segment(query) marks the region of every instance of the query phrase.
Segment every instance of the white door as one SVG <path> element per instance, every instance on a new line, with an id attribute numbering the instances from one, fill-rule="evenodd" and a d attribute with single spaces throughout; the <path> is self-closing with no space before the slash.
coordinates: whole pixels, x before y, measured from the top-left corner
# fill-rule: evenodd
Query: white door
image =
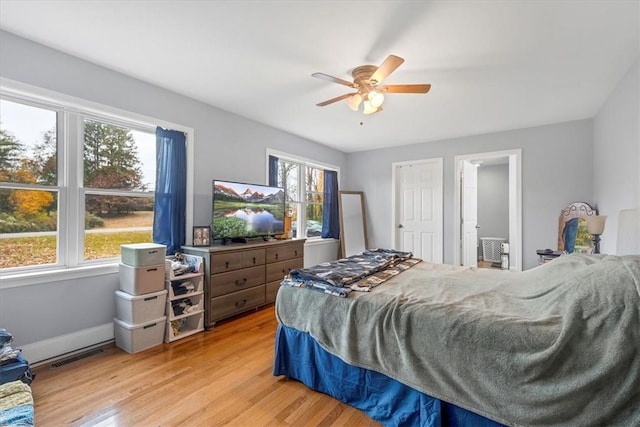
<path id="1" fill-rule="evenodd" d="M 443 169 L 442 158 L 429 160 L 394 164 L 395 198 L 395 225 L 394 240 L 396 249 L 412 252 L 414 256 L 430 262 L 443 263 Z"/>
<path id="2" fill-rule="evenodd" d="M 478 251 L 477 196 L 477 167 L 470 162 L 465 160 L 463 163 L 461 182 L 461 233 L 462 237 L 461 241 L 462 261 L 462 266 L 477 266 Z"/>

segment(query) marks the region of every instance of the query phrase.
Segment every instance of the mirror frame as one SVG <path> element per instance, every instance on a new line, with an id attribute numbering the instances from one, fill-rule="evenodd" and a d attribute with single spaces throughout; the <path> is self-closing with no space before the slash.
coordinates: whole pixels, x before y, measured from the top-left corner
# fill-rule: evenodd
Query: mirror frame
<path id="1" fill-rule="evenodd" d="M 364 251 L 368 248 L 367 229 L 365 212 L 364 195 L 363 191 L 339 191 L 339 199 L 340 241 L 340 245 L 342 258 Z M 359 198 L 360 203 L 351 204 L 345 203 L 348 198 Z M 361 250 L 351 253 L 355 245 L 359 250 L 362 243 L 363 245 Z M 351 208 L 345 212 L 345 207 Z M 357 220 L 361 218 L 361 223 Z"/>
<path id="2" fill-rule="evenodd" d="M 590 217 L 598 215 L 598 210 L 585 202 L 574 202 L 562 210 L 559 218 L 558 237 L 558 251 L 561 252 L 565 250 L 564 240 L 563 236 L 566 223 L 573 218 L 577 218 L 585 220 Z"/>

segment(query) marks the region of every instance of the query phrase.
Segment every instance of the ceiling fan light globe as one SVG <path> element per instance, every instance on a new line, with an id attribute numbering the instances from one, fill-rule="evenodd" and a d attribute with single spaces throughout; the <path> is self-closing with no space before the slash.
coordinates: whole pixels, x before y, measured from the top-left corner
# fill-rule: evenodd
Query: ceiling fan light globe
<path id="1" fill-rule="evenodd" d="M 354 111 L 358 111 L 359 106 L 362 101 L 362 97 L 358 94 L 354 94 L 354 95 L 350 97 L 347 99 L 347 103 L 348 107 Z"/>
<path id="2" fill-rule="evenodd" d="M 375 90 L 373 90 L 369 92 L 368 97 L 369 103 L 376 109 L 381 106 L 384 101 L 384 96 L 382 93 Z"/>
<path id="3" fill-rule="evenodd" d="M 365 100 L 363 104 L 364 106 L 363 110 L 363 114 L 367 115 L 370 114 L 375 113 L 378 109 L 378 108 L 373 106 L 369 100 Z"/>

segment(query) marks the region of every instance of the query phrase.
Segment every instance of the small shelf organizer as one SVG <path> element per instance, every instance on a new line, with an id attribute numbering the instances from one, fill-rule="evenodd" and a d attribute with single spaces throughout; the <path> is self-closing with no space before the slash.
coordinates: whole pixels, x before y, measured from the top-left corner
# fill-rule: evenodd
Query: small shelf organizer
<path id="1" fill-rule="evenodd" d="M 204 331 L 204 295 L 203 291 L 204 271 L 203 257 L 191 255 L 183 255 L 185 261 L 194 268 L 194 272 L 176 275 L 172 266 L 176 258 L 170 257 L 165 260 L 165 285 L 168 292 L 165 313 L 167 320 L 164 341 L 168 343 Z"/>

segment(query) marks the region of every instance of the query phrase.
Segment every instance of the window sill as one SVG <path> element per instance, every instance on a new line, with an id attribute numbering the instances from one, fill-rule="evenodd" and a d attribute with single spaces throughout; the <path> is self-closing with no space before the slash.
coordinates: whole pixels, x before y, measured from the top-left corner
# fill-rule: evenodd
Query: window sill
<path id="1" fill-rule="evenodd" d="M 339 239 L 327 238 L 315 237 L 311 237 L 313 238 L 307 238 L 305 242 L 305 246 L 319 245 L 339 243 Z"/>
<path id="2" fill-rule="evenodd" d="M 118 272 L 118 262 L 95 265 L 89 265 L 71 268 L 61 268 L 37 271 L 24 272 L 11 274 L 0 273 L 0 289 L 4 289 L 16 287 L 40 284 L 61 281 L 79 279 L 110 274 L 114 274 Z"/>

